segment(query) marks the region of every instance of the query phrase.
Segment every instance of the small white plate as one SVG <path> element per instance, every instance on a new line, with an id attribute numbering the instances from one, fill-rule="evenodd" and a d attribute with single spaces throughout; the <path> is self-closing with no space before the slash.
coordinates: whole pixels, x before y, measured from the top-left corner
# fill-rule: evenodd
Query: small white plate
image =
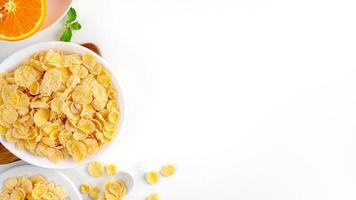
<path id="1" fill-rule="evenodd" d="M 126 107 L 124 101 L 122 88 L 120 86 L 113 69 L 103 58 L 99 56 L 95 53 L 88 49 L 76 44 L 72 43 L 60 42 L 55 41 L 53 42 L 47 42 L 34 45 L 30 46 L 19 51 L 13 54 L 2 62 L 0 65 L 0 73 L 10 71 L 15 69 L 20 66 L 23 62 L 31 57 L 34 53 L 51 49 L 66 52 L 71 52 L 79 54 L 92 53 L 98 61 L 109 71 L 112 76 L 112 82 L 118 93 L 118 98 L 120 113 L 120 119 L 118 123 L 118 128 L 116 132 L 115 138 L 109 143 L 104 145 L 97 153 L 87 158 L 81 162 L 76 162 L 72 160 L 64 160 L 59 163 L 53 163 L 44 157 L 37 156 L 25 150 L 21 150 L 16 148 L 14 143 L 7 142 L 3 137 L 0 137 L 0 143 L 8 150 L 16 156 L 22 160 L 26 162 L 39 167 L 55 169 L 67 169 L 77 167 L 84 164 L 96 159 L 100 154 L 107 150 L 109 146 L 116 142 L 118 137 L 120 134 L 124 124 L 125 114 Z"/>
<path id="2" fill-rule="evenodd" d="M 0 175 L 0 188 L 2 189 L 4 185 L 4 181 L 9 178 L 13 177 L 26 176 L 28 177 L 36 175 L 41 175 L 46 178 L 47 181 L 55 183 L 57 185 L 63 186 L 65 190 L 65 193 L 70 200 L 82 200 L 82 198 L 79 192 L 74 185 L 66 176 L 59 172 L 42 168 L 37 167 L 29 165 L 23 165 L 21 166 L 16 166 L 9 169 Z"/>

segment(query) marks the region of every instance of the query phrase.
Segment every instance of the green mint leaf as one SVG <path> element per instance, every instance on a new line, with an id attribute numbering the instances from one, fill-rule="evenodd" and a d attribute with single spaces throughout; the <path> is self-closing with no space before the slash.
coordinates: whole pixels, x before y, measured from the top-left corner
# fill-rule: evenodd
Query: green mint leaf
<path id="1" fill-rule="evenodd" d="M 75 21 L 77 19 L 77 15 L 76 10 L 72 7 L 71 7 L 68 12 L 67 15 L 67 19 L 66 24 L 70 24 L 70 23 Z"/>
<path id="2" fill-rule="evenodd" d="M 63 33 L 62 34 L 60 38 L 60 41 L 69 42 L 71 41 L 72 36 L 72 32 L 71 28 L 67 27 Z"/>
<path id="3" fill-rule="evenodd" d="M 71 23 L 71 28 L 74 30 L 80 30 L 81 29 L 81 25 L 78 21 L 76 22 L 72 24 Z"/>

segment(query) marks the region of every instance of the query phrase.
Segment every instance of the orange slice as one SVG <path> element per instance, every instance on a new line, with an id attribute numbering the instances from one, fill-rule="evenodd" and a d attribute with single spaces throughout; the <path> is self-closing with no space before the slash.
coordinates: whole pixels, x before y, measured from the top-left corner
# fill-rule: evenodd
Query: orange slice
<path id="1" fill-rule="evenodd" d="M 13 41 L 20 40 L 27 38 L 34 34 L 41 26 L 45 18 L 46 12 L 46 0 L 0 0 L 0 39 L 5 40 Z"/>

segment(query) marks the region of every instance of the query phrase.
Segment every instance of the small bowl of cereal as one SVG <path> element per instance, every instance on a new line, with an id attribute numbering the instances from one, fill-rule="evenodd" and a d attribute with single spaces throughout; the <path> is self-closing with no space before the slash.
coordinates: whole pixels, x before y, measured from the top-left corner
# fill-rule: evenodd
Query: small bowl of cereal
<path id="1" fill-rule="evenodd" d="M 33 166 L 29 165 L 19 165 L 21 166 L 16 166 L 9 169 L 0 175 L 0 199 L 37 199 L 66 200 L 70 199 L 74 200 L 83 200 L 79 192 L 74 185 L 66 176 L 59 172 Z"/>
<path id="2" fill-rule="evenodd" d="M 105 60 L 90 50 L 72 43 L 56 42 L 47 42 L 28 47 L 15 53 L 3 61 L 0 66 L 0 141 L 12 154 L 29 163 L 40 167 L 58 169 L 72 168 L 95 159 L 112 144 L 122 129 L 124 118 L 124 105 L 122 91 L 114 74 L 113 69 Z"/>

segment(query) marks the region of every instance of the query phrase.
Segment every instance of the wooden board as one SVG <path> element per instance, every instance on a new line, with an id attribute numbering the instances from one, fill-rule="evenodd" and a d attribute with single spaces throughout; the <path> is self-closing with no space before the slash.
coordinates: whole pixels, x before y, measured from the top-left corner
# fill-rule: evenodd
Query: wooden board
<path id="1" fill-rule="evenodd" d="M 0 144 L 0 165 L 4 164 L 8 164 L 16 161 L 19 160 L 18 158 L 9 152 L 7 150 L 4 146 Z"/>
<path id="2" fill-rule="evenodd" d="M 19 160 L 19 158 L 18 158 L 9 152 L 7 150 L 1 143 L 0 145 L 0 165 L 7 164 L 14 162 Z M 100 50 L 95 44 L 91 43 L 83 43 L 81 45 L 93 51 L 99 55 L 101 56 L 101 52 Z"/>

